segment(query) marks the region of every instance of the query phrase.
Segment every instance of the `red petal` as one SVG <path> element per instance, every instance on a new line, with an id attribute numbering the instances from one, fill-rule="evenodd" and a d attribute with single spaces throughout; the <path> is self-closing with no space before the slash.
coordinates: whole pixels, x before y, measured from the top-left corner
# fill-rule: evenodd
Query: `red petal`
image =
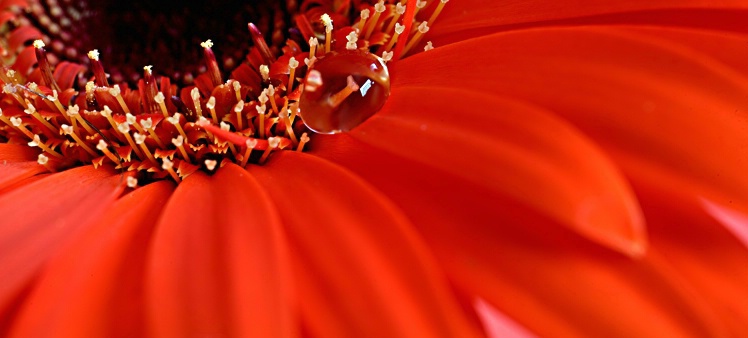
<path id="1" fill-rule="evenodd" d="M 454 78 L 461 78 L 460 87 L 525 100 L 546 108 L 567 119 L 595 140 L 619 162 L 630 156 L 655 171 L 663 171 L 682 180 L 682 188 L 722 204 L 732 202 L 744 213 L 748 208 L 748 159 L 744 154 L 748 143 L 748 123 L 743 114 L 748 108 L 745 98 L 748 87 L 746 77 L 691 49 L 616 27 L 581 27 L 540 29 L 494 35 L 447 46 L 400 61 L 392 72 L 399 72 L 393 84 L 393 93 L 406 87 L 436 86 L 450 88 L 455 86 Z M 744 54 L 748 46 L 743 44 L 742 49 Z"/>
<path id="2" fill-rule="evenodd" d="M 748 5 L 743 0 L 727 0 L 719 3 L 697 0 L 622 1 L 586 1 L 583 5 L 571 6 L 567 3 L 538 0 L 505 2 L 488 2 L 480 0 L 467 0 L 463 1 L 448 3 L 425 38 L 435 42 L 436 47 L 463 40 L 468 37 L 476 37 L 501 30 L 568 25 L 632 24 L 666 26 L 703 27 L 734 31 L 746 32 L 748 28 L 744 20 L 748 12 Z"/>
<path id="3" fill-rule="evenodd" d="M 13 337 L 40 337 L 44 336 L 65 337 L 142 337 L 145 333 L 142 290 L 146 255 L 153 227 L 164 204 L 173 190 L 173 183 L 162 181 L 138 189 L 119 199 L 100 219 L 62 250 L 60 256 L 50 261 L 14 325 Z"/>
<path id="4" fill-rule="evenodd" d="M 615 167 L 590 141 L 569 125 L 543 110 L 496 97 L 458 89 L 412 88 L 397 88 L 395 93 L 381 112 L 369 121 L 352 132 L 355 137 L 399 155 L 434 167 L 513 198 L 603 244 L 632 255 L 642 255 L 646 244 L 643 220 L 636 200 L 628 185 Z M 406 141 L 400 135 L 408 135 Z"/>
<path id="5" fill-rule="evenodd" d="M 281 152 L 275 154 L 267 166 L 249 166 L 248 170 L 256 177 L 274 200 L 284 207 L 281 217 L 287 229 L 289 240 L 295 250 L 301 303 L 301 314 L 312 336 L 323 337 L 431 337 L 435 336 L 464 337 L 475 335 L 475 329 L 465 319 L 441 273 L 418 237 L 414 235 L 406 218 L 383 196 L 371 186 L 343 169 L 317 157 L 295 152 Z"/>
<path id="6" fill-rule="evenodd" d="M 184 337 L 192 335 L 251 337 L 288 337 L 294 334 L 292 301 L 290 268 L 280 222 L 274 207 L 256 181 L 241 168 L 232 164 L 222 167 L 212 178 L 201 172 L 193 173 L 180 184 L 165 207 L 154 235 L 147 278 L 149 316 L 154 335 L 164 337 Z"/>
<path id="7" fill-rule="evenodd" d="M 54 174 L 9 192 L 0 197 L 0 211 L 2 226 L 0 232 L 0 271 L 3 280 L 0 284 L 0 311 L 4 310 L 10 301 L 31 279 L 38 272 L 39 268 L 80 230 L 97 217 L 111 204 L 121 191 L 122 186 L 118 184 L 120 179 L 108 171 L 95 169 L 90 165 Z"/>
<path id="8" fill-rule="evenodd" d="M 632 169 L 631 174 L 637 192 L 642 199 L 647 219 L 651 221 L 652 227 L 653 244 L 674 267 L 686 277 L 691 285 L 695 286 L 701 295 L 711 301 L 712 308 L 720 312 L 720 319 L 728 324 L 732 330 L 731 336 L 740 337 L 747 336 L 748 309 L 745 305 L 745 301 L 748 297 L 748 255 L 748 248 L 740 237 L 735 237 L 735 231 L 727 231 L 731 226 L 723 227 L 723 222 L 729 221 L 742 223 L 738 229 L 748 229 L 748 221 L 744 218 L 740 221 L 734 211 L 725 215 L 726 209 L 711 202 L 705 203 L 702 198 L 683 191 L 675 180 L 661 173 Z"/>
<path id="9" fill-rule="evenodd" d="M 0 144 L 0 158 L 3 162 L 0 166 L 0 190 L 1 190 L 22 180 L 47 170 L 43 167 L 36 162 L 37 151 L 30 147 L 22 145 L 10 144 Z"/>
<path id="10" fill-rule="evenodd" d="M 353 140 L 349 135 L 336 139 L 335 149 L 318 149 L 320 154 L 328 156 L 359 174 L 385 193 L 407 213 L 436 254 L 456 285 L 465 292 L 483 298 L 527 328 L 542 336 L 554 337 L 568 336 L 610 337 L 615 336 L 717 336 L 725 334 L 723 324 L 703 299 L 655 251 L 642 261 L 633 260 L 591 244 L 539 214 L 500 196 L 482 186 Z M 315 140 L 312 144 L 325 147 Z"/>

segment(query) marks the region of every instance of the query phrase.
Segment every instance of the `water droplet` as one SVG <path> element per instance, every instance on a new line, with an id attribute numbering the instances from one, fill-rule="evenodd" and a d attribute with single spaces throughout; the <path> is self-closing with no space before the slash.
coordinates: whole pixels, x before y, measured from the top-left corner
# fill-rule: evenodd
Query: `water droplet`
<path id="1" fill-rule="evenodd" d="M 308 73 L 304 91 L 300 99 L 300 113 L 305 124 L 313 131 L 326 134 L 349 131 L 362 123 L 381 109 L 390 94 L 390 80 L 387 68 L 382 60 L 377 56 L 367 52 L 357 51 L 347 51 L 342 53 L 331 52 L 322 58 L 316 61 Z"/>

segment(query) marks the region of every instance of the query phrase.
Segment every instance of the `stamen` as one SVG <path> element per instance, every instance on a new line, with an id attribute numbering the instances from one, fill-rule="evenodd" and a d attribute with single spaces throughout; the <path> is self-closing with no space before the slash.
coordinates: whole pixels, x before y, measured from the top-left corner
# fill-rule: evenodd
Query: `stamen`
<path id="1" fill-rule="evenodd" d="M 131 148 L 136 154 L 138 158 L 143 159 L 145 158 L 132 138 L 129 133 L 130 128 L 128 124 L 126 123 L 122 123 L 117 125 L 117 129 L 120 133 L 124 135 Z"/>
<path id="2" fill-rule="evenodd" d="M 167 158 L 163 158 L 162 169 L 168 171 L 171 176 L 178 184 L 182 181 L 173 169 L 173 162 Z"/>
<path id="3" fill-rule="evenodd" d="M 242 126 L 243 121 L 242 112 L 246 103 L 242 100 L 239 100 L 235 106 L 234 107 L 234 112 L 236 113 L 237 119 L 237 131 L 239 131 L 243 130 L 243 124 Z"/>
<path id="4" fill-rule="evenodd" d="M 368 9 L 362 9 L 360 13 L 360 20 L 358 24 L 357 25 L 356 30 L 363 33 L 365 28 L 366 28 L 367 19 L 368 19 L 370 14 L 370 10 Z"/>
<path id="5" fill-rule="evenodd" d="M 85 143 L 74 131 L 72 126 L 69 126 L 65 124 L 64 124 L 59 128 L 67 135 L 68 135 L 74 139 L 79 146 L 80 146 L 87 152 L 94 157 L 98 157 L 98 154 Z"/>
<path id="6" fill-rule="evenodd" d="M 116 164 L 119 164 L 119 159 L 110 151 L 109 151 L 107 143 L 102 139 L 101 138 L 97 144 L 96 148 L 102 152 L 111 160 Z"/>
<path id="7" fill-rule="evenodd" d="M 299 152 L 303 151 L 304 146 L 310 139 L 305 131 L 301 136 L 300 141 L 296 149 L 297 152 Z"/>
<path id="8" fill-rule="evenodd" d="M 316 57 L 316 49 L 318 45 L 318 39 L 315 37 L 311 37 L 309 40 L 309 44 L 310 48 L 309 55 L 310 60 L 314 60 Z"/>
<path id="9" fill-rule="evenodd" d="M 333 29 L 333 26 L 331 17 L 326 13 L 321 16 L 321 20 L 323 23 L 325 27 L 326 34 L 325 45 L 325 52 L 328 53 L 330 52 L 331 40 L 331 33 Z"/>
<path id="10" fill-rule="evenodd" d="M 222 83 L 221 79 L 221 75 L 215 55 L 211 49 L 213 45 L 212 41 L 209 39 L 200 44 L 203 48 L 206 65 L 208 69 L 207 73 L 208 73 L 214 86 L 218 86 Z"/>
<path id="11" fill-rule="evenodd" d="M 38 113 L 33 105 L 27 100 L 26 99 L 27 108 L 23 111 L 27 114 L 32 116 L 45 126 L 53 134 L 57 132 L 57 128 L 52 125 L 47 121 Z"/>
<path id="12" fill-rule="evenodd" d="M 353 77 L 349 75 L 347 78 L 347 85 L 342 90 L 337 93 L 331 95 L 328 99 L 328 104 L 332 107 L 337 107 L 351 94 L 359 89 L 359 85 L 355 83 Z"/>
<path id="13" fill-rule="evenodd" d="M 206 106 L 210 111 L 212 119 L 213 119 L 214 123 L 218 124 L 218 120 L 217 115 L 215 110 L 216 100 L 214 96 L 211 96 L 208 101 L 207 100 Z"/>
<path id="14" fill-rule="evenodd" d="M 352 31 L 345 37 L 348 41 L 346 45 L 346 49 L 349 50 L 355 50 L 359 47 L 357 47 L 358 34 L 354 31 Z"/>
<path id="15" fill-rule="evenodd" d="M 387 28 L 383 31 L 386 33 L 391 34 L 393 28 L 398 21 L 400 17 L 400 16 L 404 14 L 406 10 L 406 7 L 401 3 L 397 3 L 395 9 L 395 14 Z"/>
<path id="16" fill-rule="evenodd" d="M 284 123 L 286 128 L 285 128 L 287 133 L 293 142 L 294 144 L 298 144 L 298 141 L 295 135 L 293 130 L 291 121 L 290 120 L 291 110 L 285 110 L 285 113 L 281 114 L 281 118 Z"/>
<path id="17" fill-rule="evenodd" d="M 149 117 L 146 119 L 141 121 L 141 124 L 144 129 L 148 132 L 152 139 L 156 142 L 159 147 L 159 148 L 164 149 L 166 148 L 156 133 L 153 125 L 153 121 L 151 117 Z"/>
<path id="18" fill-rule="evenodd" d="M 390 51 L 390 50 L 398 40 L 400 35 L 404 32 L 405 28 L 405 26 L 398 23 L 395 23 L 395 34 L 390 40 L 384 49 L 385 52 Z"/>
<path id="19" fill-rule="evenodd" d="M 35 52 L 39 68 L 41 72 L 42 78 L 45 84 L 54 90 L 60 90 L 60 89 L 55 80 L 52 72 L 52 68 L 47 58 L 46 53 L 44 49 L 45 43 L 41 40 L 36 40 L 32 43 L 35 48 Z"/>
<path id="20" fill-rule="evenodd" d="M 241 161 L 241 167 L 246 167 L 247 163 L 252 151 L 257 144 L 258 143 L 256 139 L 248 139 L 246 142 L 246 148 L 245 152 Z"/>
<path id="21" fill-rule="evenodd" d="M 136 188 L 138 184 L 138 179 L 132 176 L 128 176 L 126 180 L 127 186 L 130 188 Z"/>
<path id="22" fill-rule="evenodd" d="M 428 51 L 434 49 L 434 48 L 431 41 L 428 41 L 425 46 L 424 49 L 424 51 Z"/>
<path id="23" fill-rule="evenodd" d="M 78 121 L 84 128 L 89 135 L 97 134 L 90 127 L 82 118 L 79 113 L 80 109 L 78 105 L 70 106 L 66 112 L 66 115 L 70 117 L 73 127 L 77 127 L 76 121 Z"/>
<path id="24" fill-rule="evenodd" d="M 49 163 L 49 158 L 43 154 L 39 154 L 38 156 L 37 163 L 43 166 L 50 172 L 54 172 L 56 171 Z"/>
<path id="25" fill-rule="evenodd" d="M 126 121 L 128 124 L 133 126 L 140 133 L 144 135 L 145 131 L 140 125 L 137 121 L 137 117 L 129 113 L 127 114 L 126 115 Z"/>
<path id="26" fill-rule="evenodd" d="M 236 99 L 237 101 L 241 101 L 242 100 L 241 93 L 241 84 L 240 82 L 235 80 L 231 80 L 232 82 L 232 87 L 235 93 Z"/>
<path id="27" fill-rule="evenodd" d="M 294 79 L 295 71 L 299 64 L 299 62 L 292 56 L 289 60 L 289 65 L 290 71 L 287 89 L 287 93 L 291 93 L 292 92 Z"/>
<path id="28" fill-rule="evenodd" d="M 40 135 L 34 135 L 29 132 L 27 136 L 31 135 L 31 137 L 32 141 L 27 144 L 32 147 L 33 147 L 37 146 L 47 153 L 52 155 L 58 158 L 63 158 L 63 156 L 49 147 L 43 142 L 41 140 L 39 136 Z"/>
<path id="29" fill-rule="evenodd" d="M 259 125 L 259 134 L 260 138 L 264 138 L 265 132 L 264 124 L 265 118 L 266 106 L 262 105 L 262 106 L 258 105 L 257 104 L 256 109 L 258 113 Z"/>
<path id="30" fill-rule="evenodd" d="M 89 51 L 87 55 L 91 62 L 92 67 L 95 78 L 96 84 L 101 87 L 108 87 L 109 85 L 102 63 L 100 62 L 98 50 L 94 49 L 94 50 Z"/>
<path id="31" fill-rule="evenodd" d="M 276 137 L 271 137 L 267 139 L 268 143 L 268 146 L 263 153 L 259 161 L 260 164 L 264 164 L 268 157 L 271 151 L 279 146 L 280 142 L 280 138 Z"/>
<path id="32" fill-rule="evenodd" d="M 264 82 L 269 80 L 269 68 L 268 66 L 263 64 L 262 66 L 261 64 L 259 68 L 261 76 Z"/>
<path id="33" fill-rule="evenodd" d="M 380 0 L 374 7 L 375 13 L 368 27 L 364 36 L 365 39 L 369 39 L 373 31 L 379 20 L 381 13 L 383 13 L 386 9 L 386 7 L 383 0 Z"/>
<path id="34" fill-rule="evenodd" d="M 146 154 L 147 158 L 151 160 L 154 164 L 158 165 L 158 163 L 153 156 L 149 148 L 145 145 L 146 136 L 137 132 L 135 132 L 133 136 L 136 143 L 137 144 L 141 147 L 142 151 Z"/>
<path id="35" fill-rule="evenodd" d="M 202 111 L 200 103 L 200 95 L 199 91 L 197 87 L 195 87 L 191 90 L 190 95 L 191 97 L 196 111 L 197 117 L 202 117 Z"/>
<path id="36" fill-rule="evenodd" d="M 128 106 L 126 104 L 123 99 L 121 95 L 121 91 L 119 85 L 115 84 L 112 88 L 109 89 L 109 93 L 116 98 L 121 107 L 125 113 L 130 113 Z"/>
<path id="37" fill-rule="evenodd" d="M 176 127 L 176 128 L 182 137 L 186 140 L 188 139 L 186 134 L 182 127 L 181 128 L 180 119 L 181 115 L 180 113 L 176 113 L 171 117 L 167 118 L 167 121 Z"/>
<path id="38" fill-rule="evenodd" d="M 204 160 L 205 167 L 210 171 L 214 171 L 218 163 L 216 160 L 208 159 Z"/>
<path id="39" fill-rule="evenodd" d="M 184 145 L 184 141 L 185 139 L 182 135 L 178 135 L 177 137 L 172 139 L 172 144 L 173 144 L 179 149 L 182 156 L 184 160 L 189 161 L 190 161 L 190 158 L 183 145 Z"/>
<path id="40" fill-rule="evenodd" d="M 248 26 L 251 36 L 255 46 L 258 50 L 260 54 L 263 59 L 265 64 L 271 64 L 275 61 L 275 57 L 266 43 L 264 38 L 262 34 L 257 27 L 253 24 L 249 22 Z"/>
<path id="41" fill-rule="evenodd" d="M 439 4 L 435 10 L 432 14 L 428 21 L 428 26 L 432 26 L 434 22 L 441 12 L 443 8 L 445 5 L 449 0 L 439 0 Z"/>
<path id="42" fill-rule="evenodd" d="M 407 53 L 412 47 L 420 41 L 422 35 L 428 32 L 430 28 L 429 29 L 428 23 L 424 21 L 419 25 L 415 34 L 405 47 L 403 51 L 403 54 Z"/>
<path id="43" fill-rule="evenodd" d="M 154 101 L 159 104 L 160 108 L 161 111 L 165 118 L 168 118 L 169 116 L 167 108 L 165 104 L 165 98 L 163 93 L 162 92 L 158 92 L 154 97 Z"/>

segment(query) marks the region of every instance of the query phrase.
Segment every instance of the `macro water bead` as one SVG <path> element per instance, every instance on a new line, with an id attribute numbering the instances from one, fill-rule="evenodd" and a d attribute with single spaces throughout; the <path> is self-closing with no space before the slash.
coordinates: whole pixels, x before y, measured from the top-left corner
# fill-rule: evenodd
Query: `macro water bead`
<path id="1" fill-rule="evenodd" d="M 333 133 L 349 131 L 363 122 L 380 110 L 390 95 L 390 78 L 387 68 L 382 59 L 372 53 L 357 51 L 347 51 L 342 53 L 332 52 L 315 63 L 308 74 L 305 87 L 300 102 L 300 107 L 303 120 L 307 127 L 318 133 Z"/>

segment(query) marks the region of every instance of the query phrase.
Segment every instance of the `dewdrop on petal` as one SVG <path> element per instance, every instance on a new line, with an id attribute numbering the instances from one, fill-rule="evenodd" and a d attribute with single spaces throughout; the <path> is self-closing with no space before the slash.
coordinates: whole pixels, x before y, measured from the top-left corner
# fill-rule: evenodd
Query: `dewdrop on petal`
<path id="1" fill-rule="evenodd" d="M 390 77 L 384 60 L 375 55 L 364 51 L 354 50 L 341 53 L 333 52 L 316 61 L 312 69 L 307 73 L 305 89 L 299 101 L 299 106 L 303 121 L 306 126 L 315 132 L 328 134 L 349 131 L 357 126 L 379 111 L 386 101 L 390 93 Z"/>

